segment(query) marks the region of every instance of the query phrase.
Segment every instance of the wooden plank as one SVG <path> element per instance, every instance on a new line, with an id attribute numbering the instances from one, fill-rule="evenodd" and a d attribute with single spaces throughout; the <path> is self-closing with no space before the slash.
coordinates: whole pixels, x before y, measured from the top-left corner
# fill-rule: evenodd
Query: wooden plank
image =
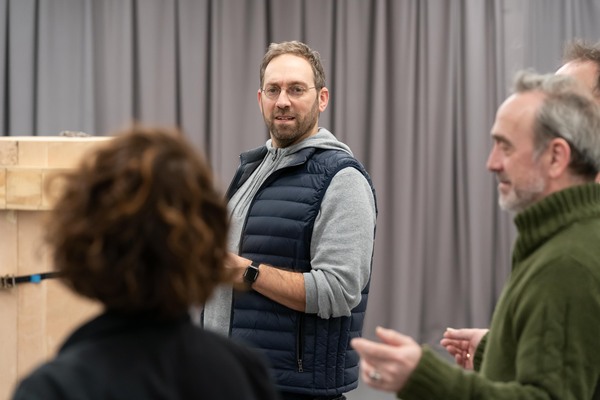
<path id="1" fill-rule="evenodd" d="M 48 142 L 42 139 L 37 141 L 28 141 L 20 140 L 18 143 L 18 164 L 20 167 L 39 168 L 48 166 Z"/>
<path id="2" fill-rule="evenodd" d="M 6 209 L 6 168 L 1 168 L 0 166 L 0 210 Z"/>
<path id="3" fill-rule="evenodd" d="M 6 209 L 33 210 L 37 210 L 41 208 L 42 204 L 42 170 L 36 169 L 8 168 L 6 171 Z"/>
<path id="4" fill-rule="evenodd" d="M 52 197 L 45 191 L 48 178 L 58 172 L 74 168 L 93 148 L 106 142 L 111 137 L 0 137 L 0 275 L 26 275 L 51 271 L 47 248 L 43 241 L 45 211 L 52 207 Z M 38 284 L 25 283 L 10 289 L 0 289 L 0 308 L 2 312 L 0 331 L 0 399 L 9 398 L 18 380 L 40 364 L 53 356 L 69 334 L 84 321 L 99 313 L 102 308 L 99 304 L 75 295 L 58 280 L 45 280 Z M 60 192 L 60 182 L 56 189 Z"/>
<path id="5" fill-rule="evenodd" d="M 40 284 L 22 284 L 17 287 L 18 305 L 17 327 L 18 331 L 18 349 L 17 372 L 19 376 L 29 373 L 34 367 L 47 359 L 48 352 L 46 344 L 46 316 L 47 302 L 46 285 Z M 48 271 L 45 248 L 43 244 L 43 233 L 41 221 L 43 212 L 37 211 L 17 211 L 18 219 L 17 242 L 18 240 L 17 269 L 19 275 L 24 275 Z"/>
<path id="6" fill-rule="evenodd" d="M 18 145 L 16 139 L 13 138 L 9 139 L 4 139 L 0 138 L 0 166 L 10 166 L 17 165 L 18 161 Z"/>
<path id="7" fill-rule="evenodd" d="M 47 166 L 50 168 L 75 168 L 82 158 L 86 156 L 91 150 L 99 145 L 108 138 L 85 138 L 88 140 L 82 140 L 82 138 L 67 138 L 71 140 L 57 142 L 48 142 L 48 162 Z"/>
<path id="8" fill-rule="evenodd" d="M 0 310 L 2 310 L 2 322 L 0 329 L 0 377 L 0 399 L 8 399 L 14 385 L 17 379 L 17 353 L 18 349 L 17 344 L 17 310 L 18 304 L 17 300 L 16 289 L 0 289 Z M 4 276 L 10 274 L 14 274 L 17 269 L 17 225 L 15 211 L 4 210 L 0 210 L 0 276 Z"/>

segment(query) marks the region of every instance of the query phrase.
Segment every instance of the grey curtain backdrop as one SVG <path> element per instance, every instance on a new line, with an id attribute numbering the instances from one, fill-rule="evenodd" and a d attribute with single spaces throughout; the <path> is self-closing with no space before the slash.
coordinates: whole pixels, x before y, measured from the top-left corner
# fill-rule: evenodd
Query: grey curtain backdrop
<path id="1" fill-rule="evenodd" d="M 498 210 L 494 178 L 484 168 L 491 144 L 489 134 L 496 108 L 507 95 L 515 70 L 530 66 L 541 72 L 552 72 L 559 66 L 564 42 L 575 37 L 599 40 L 600 2 L 577 0 L 11 0 L 0 0 L 0 121 L 3 135 L 54 135 L 66 129 L 104 136 L 136 119 L 144 124 L 179 125 L 209 160 L 223 188 L 233 174 L 241 151 L 261 145 L 268 137 L 256 101 L 260 60 L 270 42 L 300 39 L 319 51 L 324 61 L 332 99 L 320 122 L 350 146 L 371 174 L 378 193 L 379 214 L 370 301 L 364 334 L 372 338 L 375 325 L 392 327 L 414 336 L 418 341 L 436 346 L 446 326 L 487 326 L 497 298 L 510 269 L 510 251 L 514 233 L 511 216 Z M 394 398 L 361 387 L 350 399 Z"/>

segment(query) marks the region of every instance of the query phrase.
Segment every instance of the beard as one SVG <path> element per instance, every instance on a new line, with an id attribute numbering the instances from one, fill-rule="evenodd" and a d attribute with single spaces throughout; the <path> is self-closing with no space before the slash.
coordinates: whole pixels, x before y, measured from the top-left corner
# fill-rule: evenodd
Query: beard
<path id="1" fill-rule="evenodd" d="M 318 103 L 316 98 L 308 114 L 304 116 L 289 112 L 289 109 L 282 110 L 275 107 L 269 118 L 263 113 L 263 117 L 268 128 L 272 138 L 276 141 L 279 147 L 287 147 L 298 142 L 302 138 L 306 137 L 317 123 L 319 114 Z M 283 116 L 294 118 L 293 123 L 282 126 L 275 123 L 277 117 Z"/>
<path id="2" fill-rule="evenodd" d="M 541 199 L 545 188 L 545 182 L 542 176 L 537 173 L 532 171 L 530 175 L 526 177 L 522 183 L 512 187 L 509 192 L 504 194 L 500 192 L 498 202 L 501 208 L 505 210 L 517 213 L 522 211 L 528 207 Z M 498 178 L 501 179 L 500 175 Z"/>

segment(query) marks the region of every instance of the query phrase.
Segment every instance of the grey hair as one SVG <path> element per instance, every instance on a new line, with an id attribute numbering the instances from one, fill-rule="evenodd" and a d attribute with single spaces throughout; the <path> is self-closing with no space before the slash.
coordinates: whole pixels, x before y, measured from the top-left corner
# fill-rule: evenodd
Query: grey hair
<path id="1" fill-rule="evenodd" d="M 572 172 L 589 180 L 593 180 L 600 169 L 600 109 L 590 94 L 580 83 L 570 76 L 549 74 L 541 75 L 528 71 L 520 71 L 516 76 L 514 88 L 515 93 L 522 93 L 534 91 L 540 92 L 546 96 L 536 114 L 534 125 L 534 140 L 536 156 L 540 154 L 546 147 L 549 141 L 556 137 L 563 138 L 568 143 L 571 149 L 571 156 L 569 167 Z"/>
<path id="2" fill-rule="evenodd" d="M 318 89 L 325 87 L 325 74 L 320 55 L 317 51 L 313 50 L 307 45 L 298 41 L 287 41 L 289 42 L 271 43 L 266 53 L 263 57 L 260 69 L 260 87 L 263 88 L 265 71 L 267 66 L 275 57 L 286 54 L 291 54 L 303 58 L 308 61 L 311 66 L 315 83 L 315 87 Z"/>

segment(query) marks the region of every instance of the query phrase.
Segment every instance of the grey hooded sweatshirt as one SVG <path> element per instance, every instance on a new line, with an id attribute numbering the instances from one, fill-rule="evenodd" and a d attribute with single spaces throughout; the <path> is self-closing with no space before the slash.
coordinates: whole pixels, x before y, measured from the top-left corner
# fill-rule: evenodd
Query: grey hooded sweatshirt
<path id="1" fill-rule="evenodd" d="M 311 271 L 304 274 L 306 297 L 306 313 L 315 313 L 322 318 L 349 316 L 352 309 L 357 306 L 361 299 L 361 291 L 367 284 L 370 273 L 376 215 L 374 197 L 369 184 L 364 176 L 356 168 L 348 167 L 338 172 L 332 180 L 324 196 L 319 213 L 315 221 L 311 246 Z M 317 133 L 294 145 L 284 148 L 274 148 L 270 139 L 266 143 L 268 152 L 259 167 L 234 195 L 228 204 L 231 222 L 229 237 L 229 250 L 237 253 L 244 223 L 251 201 L 260 187 L 270 174 L 287 165 L 288 156 L 304 148 L 310 147 L 342 150 L 352 155 L 348 146 L 337 140 L 332 133 L 320 127 Z M 232 289 L 228 286 L 220 286 L 204 307 L 204 328 L 229 336 L 232 299 Z"/>

